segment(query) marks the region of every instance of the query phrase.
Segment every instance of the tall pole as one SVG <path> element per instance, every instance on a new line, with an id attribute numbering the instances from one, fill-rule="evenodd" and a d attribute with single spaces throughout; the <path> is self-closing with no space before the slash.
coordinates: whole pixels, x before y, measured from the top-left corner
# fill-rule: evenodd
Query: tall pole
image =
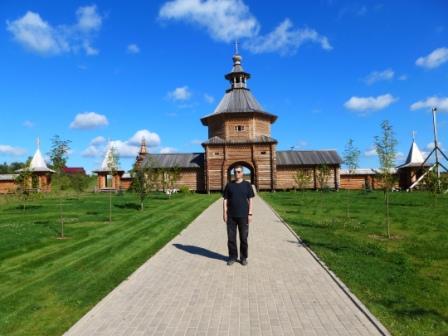
<path id="1" fill-rule="evenodd" d="M 439 168 L 438 149 L 438 145 L 437 126 L 436 115 L 437 109 L 438 108 L 434 107 L 432 109 L 433 120 L 434 140 L 435 157 L 436 161 L 435 163 L 436 167 L 435 167 L 438 180 L 438 183 L 440 183 L 440 172 Z"/>

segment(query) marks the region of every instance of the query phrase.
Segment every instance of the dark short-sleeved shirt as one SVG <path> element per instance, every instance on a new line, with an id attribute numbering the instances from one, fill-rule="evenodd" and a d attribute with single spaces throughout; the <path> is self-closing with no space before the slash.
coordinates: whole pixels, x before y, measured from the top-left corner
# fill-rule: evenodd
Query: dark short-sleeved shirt
<path id="1" fill-rule="evenodd" d="M 255 196 L 252 187 L 250 183 L 246 181 L 243 181 L 239 183 L 232 181 L 227 184 L 223 192 L 224 199 L 228 200 L 227 206 L 227 210 L 228 216 L 233 217 L 247 217 L 249 212 L 249 208 L 248 199 Z"/>

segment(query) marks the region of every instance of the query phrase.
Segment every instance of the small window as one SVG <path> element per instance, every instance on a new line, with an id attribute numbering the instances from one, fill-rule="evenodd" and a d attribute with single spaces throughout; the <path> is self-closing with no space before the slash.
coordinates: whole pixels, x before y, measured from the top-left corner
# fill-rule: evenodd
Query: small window
<path id="1" fill-rule="evenodd" d="M 214 154 L 215 156 L 219 156 L 221 154 L 219 152 L 215 152 Z"/>
<path id="2" fill-rule="evenodd" d="M 264 155 L 266 154 L 266 151 L 261 151 L 261 154 Z"/>
<path id="3" fill-rule="evenodd" d="M 236 126 L 235 127 L 235 131 L 239 132 L 244 131 L 244 126 L 242 125 L 238 125 Z"/>

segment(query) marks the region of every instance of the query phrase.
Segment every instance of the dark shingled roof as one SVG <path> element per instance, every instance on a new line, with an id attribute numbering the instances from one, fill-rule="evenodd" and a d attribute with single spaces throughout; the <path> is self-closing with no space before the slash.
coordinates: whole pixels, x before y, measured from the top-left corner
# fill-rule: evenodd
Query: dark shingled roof
<path id="1" fill-rule="evenodd" d="M 153 161 L 152 166 L 156 168 L 170 168 L 174 167 L 185 168 L 199 168 L 203 167 L 204 161 L 204 153 L 170 153 L 168 154 L 148 154 L 145 158 L 142 164 L 145 165 L 149 163 L 150 157 Z"/>
<path id="2" fill-rule="evenodd" d="M 64 173 L 71 174 L 81 174 L 85 175 L 86 173 L 84 168 L 82 167 L 64 167 L 63 170 Z"/>
<path id="3" fill-rule="evenodd" d="M 244 139 L 246 138 L 238 139 L 229 139 L 225 140 L 217 136 L 211 138 L 207 140 L 202 143 L 203 145 L 218 144 L 216 145 L 223 144 L 236 144 L 257 143 L 277 143 L 277 140 L 273 138 L 268 136 L 262 135 L 263 136 L 259 136 L 252 138 Z"/>
<path id="4" fill-rule="evenodd" d="M 225 113 L 258 112 L 266 115 L 272 118 L 276 118 L 276 116 L 270 113 L 266 112 L 252 94 L 249 89 L 243 88 L 228 90 L 213 113 L 206 116 L 201 119 L 203 119 L 220 114 Z"/>
<path id="5" fill-rule="evenodd" d="M 330 165 L 334 165 L 341 164 L 342 160 L 338 154 L 335 150 L 323 150 L 295 151 L 290 150 L 286 151 L 277 151 L 277 166 L 292 165 L 319 165 L 323 164 Z"/>

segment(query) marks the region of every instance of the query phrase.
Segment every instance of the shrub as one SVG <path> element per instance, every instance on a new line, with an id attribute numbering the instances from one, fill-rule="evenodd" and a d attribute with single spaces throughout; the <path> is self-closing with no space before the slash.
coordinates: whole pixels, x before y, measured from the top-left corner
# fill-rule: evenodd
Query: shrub
<path id="1" fill-rule="evenodd" d="M 183 194 L 189 194 L 190 192 L 190 191 L 189 187 L 185 185 L 181 185 L 179 188 L 179 192 Z"/>

